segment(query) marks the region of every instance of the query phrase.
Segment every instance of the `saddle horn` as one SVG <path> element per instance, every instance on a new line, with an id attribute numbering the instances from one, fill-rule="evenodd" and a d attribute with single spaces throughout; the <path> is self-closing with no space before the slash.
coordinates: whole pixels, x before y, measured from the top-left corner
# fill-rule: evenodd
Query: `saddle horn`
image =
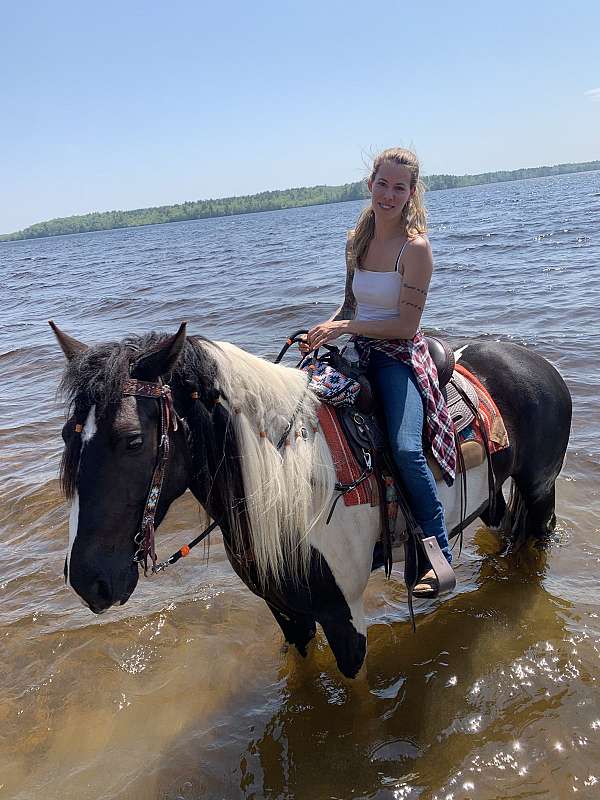
<path id="1" fill-rule="evenodd" d="M 88 346 L 63 332 L 58 327 L 51 319 L 48 323 L 56 337 L 61 348 L 67 360 L 70 361 L 75 357 L 88 349 Z"/>

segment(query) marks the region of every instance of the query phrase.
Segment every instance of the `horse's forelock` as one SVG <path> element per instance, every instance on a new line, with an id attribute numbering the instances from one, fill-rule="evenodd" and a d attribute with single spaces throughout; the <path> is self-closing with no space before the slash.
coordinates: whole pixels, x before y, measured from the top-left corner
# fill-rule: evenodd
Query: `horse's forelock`
<path id="1" fill-rule="evenodd" d="M 129 378 L 132 365 L 149 351 L 160 347 L 161 343 L 169 338 L 169 334 L 152 332 L 143 336 L 130 336 L 119 342 L 109 342 L 90 347 L 68 363 L 59 387 L 59 394 L 67 400 L 72 410 L 78 399 L 83 397 L 90 405 L 96 405 L 98 417 L 104 416 L 110 407 L 116 407 L 120 404 L 124 382 Z M 179 361 L 173 371 L 173 380 L 185 386 L 190 380 L 198 384 L 198 389 L 210 401 L 218 391 L 216 362 L 208 351 L 208 346 L 218 347 L 200 336 L 188 337 Z"/>
<path id="2" fill-rule="evenodd" d="M 61 459 L 59 480 L 61 488 L 65 496 L 68 500 L 72 500 L 75 494 L 77 485 L 77 476 L 82 443 L 81 436 L 77 435 L 72 435 L 67 438 Z"/>
<path id="3" fill-rule="evenodd" d="M 129 337 L 120 342 L 111 342 L 95 345 L 80 354 L 68 363 L 59 387 L 59 394 L 67 399 L 71 413 L 79 401 L 90 405 L 96 405 L 98 417 L 103 417 L 111 407 L 115 408 L 120 404 L 124 382 L 129 377 L 131 365 L 145 352 L 156 345 L 163 338 L 167 338 L 166 334 L 152 333 L 142 337 Z"/>

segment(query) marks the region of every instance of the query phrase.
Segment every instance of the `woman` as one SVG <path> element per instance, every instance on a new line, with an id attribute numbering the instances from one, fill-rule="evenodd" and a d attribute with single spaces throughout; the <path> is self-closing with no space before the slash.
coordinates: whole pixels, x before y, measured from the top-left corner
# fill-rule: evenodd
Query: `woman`
<path id="1" fill-rule="evenodd" d="M 363 365 L 367 362 L 382 402 L 393 455 L 415 517 L 426 536 L 435 536 L 444 555 L 451 562 L 443 510 L 433 476 L 424 456 L 422 439 L 424 430 L 447 483 L 451 484 L 455 478 L 456 458 L 452 424 L 437 382 L 437 374 L 419 326 L 433 269 L 432 252 L 426 236 L 426 214 L 423 204 L 423 185 L 419 178 L 419 163 L 413 152 L 394 147 L 384 151 L 375 158 L 368 183 L 372 203 L 362 212 L 355 229 L 349 233 L 346 249 L 347 276 L 344 302 L 332 318 L 313 327 L 300 347 L 305 352 L 310 352 L 342 334 L 352 334 Z M 429 569 L 415 588 L 416 593 L 434 595 L 438 589 L 435 574 Z"/>

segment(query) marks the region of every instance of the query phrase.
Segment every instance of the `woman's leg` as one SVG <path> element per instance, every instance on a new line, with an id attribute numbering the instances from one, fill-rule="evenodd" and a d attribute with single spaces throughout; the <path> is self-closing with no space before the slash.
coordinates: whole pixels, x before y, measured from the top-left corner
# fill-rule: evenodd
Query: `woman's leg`
<path id="1" fill-rule="evenodd" d="M 453 556 L 449 549 L 443 509 L 437 493 L 436 484 L 423 452 L 422 440 L 424 421 L 423 401 L 411 367 L 382 353 L 371 350 L 371 367 L 383 406 L 392 453 L 408 496 L 412 511 L 426 536 L 435 536 L 442 551 L 450 564 Z"/>

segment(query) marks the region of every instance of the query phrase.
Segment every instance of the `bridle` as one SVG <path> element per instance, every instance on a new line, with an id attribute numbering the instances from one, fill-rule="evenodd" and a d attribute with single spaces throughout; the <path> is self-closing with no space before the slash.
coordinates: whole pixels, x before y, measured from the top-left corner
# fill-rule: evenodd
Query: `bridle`
<path id="1" fill-rule="evenodd" d="M 134 537 L 136 548 L 133 558 L 134 563 L 143 565 L 145 576 L 148 572 L 148 559 L 152 560 L 152 571 L 156 572 L 155 529 L 155 517 L 167 467 L 170 452 L 169 431 L 178 431 L 178 417 L 174 409 L 171 388 L 160 381 L 155 383 L 130 378 L 125 381 L 122 392 L 124 396 L 152 398 L 158 400 L 159 412 L 157 455 L 149 491 L 146 500 L 140 526 Z"/>

